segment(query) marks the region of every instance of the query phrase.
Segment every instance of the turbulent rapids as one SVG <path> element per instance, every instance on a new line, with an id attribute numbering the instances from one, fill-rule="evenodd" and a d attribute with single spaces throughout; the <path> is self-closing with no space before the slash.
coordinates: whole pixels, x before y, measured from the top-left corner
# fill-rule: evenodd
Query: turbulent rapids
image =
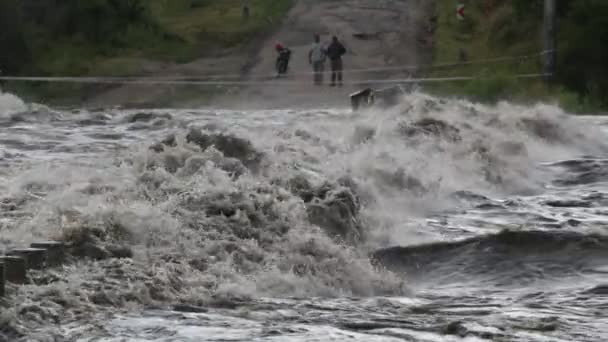
<path id="1" fill-rule="evenodd" d="M 69 261 L 61 268 L 30 272 L 27 286 L 8 285 L 6 298 L 0 300 L 0 341 L 315 341 L 338 340 L 387 341 L 602 341 L 608 338 L 608 236 L 605 228 L 608 221 L 608 147 L 603 118 L 575 118 L 550 105 L 520 106 L 507 103 L 489 106 L 413 93 L 392 109 L 353 113 L 345 109 L 265 111 L 185 110 L 82 110 L 62 111 L 26 103 L 9 94 L 0 94 L 0 249 L 6 250 L 40 240 L 55 239 L 69 243 Z"/>

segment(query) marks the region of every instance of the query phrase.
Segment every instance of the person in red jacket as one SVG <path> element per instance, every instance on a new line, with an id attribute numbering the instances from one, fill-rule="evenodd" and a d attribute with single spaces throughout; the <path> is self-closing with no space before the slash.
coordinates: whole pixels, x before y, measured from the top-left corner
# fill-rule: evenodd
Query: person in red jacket
<path id="1" fill-rule="evenodd" d="M 277 76 L 284 75 L 287 71 L 289 62 L 291 54 L 291 50 L 284 46 L 279 42 L 278 41 L 275 45 L 275 49 L 278 54 L 276 62 L 276 66 Z"/>

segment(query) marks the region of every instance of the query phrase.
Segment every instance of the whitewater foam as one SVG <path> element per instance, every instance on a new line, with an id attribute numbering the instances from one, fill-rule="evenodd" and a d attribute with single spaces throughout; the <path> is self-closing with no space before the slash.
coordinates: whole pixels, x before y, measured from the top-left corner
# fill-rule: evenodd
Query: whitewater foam
<path id="1" fill-rule="evenodd" d="M 8 93 L 3 93 L 0 89 L 0 118 L 3 118 L 15 113 L 20 112 L 27 110 L 26 104 L 18 97 L 12 94 Z"/>
<path id="2" fill-rule="evenodd" d="M 510 209 L 496 197 L 541 195 L 554 171 L 538 163 L 606 152 L 606 146 L 596 129 L 569 117 L 555 106 L 541 105 L 528 107 L 502 103 L 497 106 L 485 106 L 460 100 L 445 100 L 418 93 L 406 96 L 402 104 L 389 110 L 352 113 L 345 111 L 271 111 L 247 113 L 204 111 L 183 112 L 157 111 L 146 113 L 111 111 L 107 113 L 60 113 L 60 121 L 29 114 L 29 125 L 16 134 L 6 130 L 6 135 L 21 143 L 38 136 L 36 122 L 66 138 L 65 149 L 53 148 L 42 157 L 23 149 L 20 164 L 10 164 L 2 180 L 3 206 L 10 206 L 12 215 L 3 214 L 1 246 L 21 246 L 38 239 L 58 238 L 72 243 L 73 263 L 51 272 L 57 281 L 49 281 L 48 274 L 33 274 L 34 286 L 11 288 L 10 303 L 23 309 L 21 303 L 49 304 L 55 312 L 37 312 L 39 323 L 67 314 L 82 320 L 91 312 L 183 303 L 216 307 L 230 306 L 262 297 L 323 297 L 408 295 L 407 278 L 372 265 L 367 254 L 382 247 L 414 244 L 438 238 L 426 218 L 459 209 L 465 202 L 453 195 L 465 190 L 482 205 Z M 13 311 L 12 316 L 23 320 L 23 315 Z"/>

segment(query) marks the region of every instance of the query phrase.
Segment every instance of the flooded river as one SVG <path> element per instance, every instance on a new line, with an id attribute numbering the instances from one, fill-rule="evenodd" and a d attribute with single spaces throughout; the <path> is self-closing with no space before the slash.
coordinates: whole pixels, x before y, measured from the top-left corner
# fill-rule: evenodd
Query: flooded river
<path id="1" fill-rule="evenodd" d="M 0 302 L 0 341 L 528 341 L 607 341 L 608 329 L 608 118 L 573 117 L 550 105 L 521 106 L 508 103 L 486 106 L 414 93 L 407 96 L 397 108 L 356 113 L 344 108 L 309 110 L 239 111 L 202 109 L 192 110 L 59 110 L 26 103 L 9 94 L 0 94 L 0 250 L 25 246 L 34 241 L 56 239 L 70 243 L 70 260 L 61 268 L 29 272 L 29 285 L 8 285 L 6 298 Z"/>

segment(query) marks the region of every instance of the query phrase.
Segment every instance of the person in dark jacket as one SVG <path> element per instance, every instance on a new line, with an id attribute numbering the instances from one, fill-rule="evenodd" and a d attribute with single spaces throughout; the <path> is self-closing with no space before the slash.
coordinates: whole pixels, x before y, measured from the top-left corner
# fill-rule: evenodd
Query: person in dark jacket
<path id="1" fill-rule="evenodd" d="M 338 82 L 338 85 L 342 86 L 343 78 L 342 73 L 343 67 L 342 56 L 346 53 L 346 49 L 336 36 L 332 37 L 332 42 L 327 49 L 326 53 L 331 62 L 331 68 L 332 72 L 331 81 L 331 86 L 336 86 L 336 78 Z"/>

